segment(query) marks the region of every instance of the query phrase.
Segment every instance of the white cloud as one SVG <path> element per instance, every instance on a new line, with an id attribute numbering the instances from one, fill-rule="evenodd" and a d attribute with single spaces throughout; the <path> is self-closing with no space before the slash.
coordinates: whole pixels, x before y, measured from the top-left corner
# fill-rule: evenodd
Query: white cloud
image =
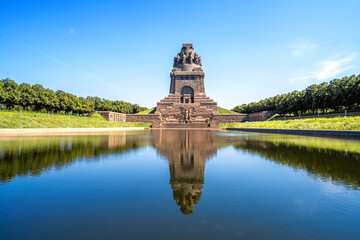
<path id="1" fill-rule="evenodd" d="M 312 42 L 313 41 L 307 40 L 302 40 L 300 41 L 299 41 L 293 45 L 292 46 L 292 54 L 294 57 L 298 57 L 307 55 L 311 55 L 315 53 L 317 49 L 317 45 Z"/>
<path id="2" fill-rule="evenodd" d="M 324 60 L 318 63 L 317 64 L 317 70 L 310 72 L 306 74 L 297 74 L 293 76 L 288 79 L 290 82 L 306 82 L 310 80 L 313 80 L 320 81 L 332 78 L 350 69 L 351 69 L 355 67 L 351 65 L 351 63 L 357 55 L 356 53 L 349 55 L 346 57 L 334 59 L 330 59 Z"/>
<path id="3" fill-rule="evenodd" d="M 354 67 L 348 64 L 353 60 L 354 56 L 349 56 L 344 58 L 336 60 L 328 60 L 320 62 L 319 65 L 321 66 L 319 71 L 317 72 L 315 76 L 317 80 L 322 80 L 330 78 L 335 76 L 352 68 Z"/>
<path id="4" fill-rule="evenodd" d="M 336 194 L 343 193 L 344 191 L 344 189 L 340 184 L 336 185 L 334 183 L 330 182 L 324 182 L 323 187 L 322 189 L 325 194 Z"/>

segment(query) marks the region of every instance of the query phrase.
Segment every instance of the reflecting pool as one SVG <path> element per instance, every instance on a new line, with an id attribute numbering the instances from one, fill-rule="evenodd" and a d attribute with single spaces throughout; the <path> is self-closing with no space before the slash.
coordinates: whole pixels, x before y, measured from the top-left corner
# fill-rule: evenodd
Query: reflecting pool
<path id="1" fill-rule="evenodd" d="M 146 130 L 118 132 L 113 134 L 18 137 L 0 137 L 0 239 L 296 239 L 360 239 L 360 141 L 297 136 L 208 130 Z"/>

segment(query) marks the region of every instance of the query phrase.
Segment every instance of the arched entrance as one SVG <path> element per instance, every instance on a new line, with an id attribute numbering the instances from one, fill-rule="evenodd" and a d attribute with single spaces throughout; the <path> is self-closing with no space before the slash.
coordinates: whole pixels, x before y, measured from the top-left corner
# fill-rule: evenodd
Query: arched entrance
<path id="1" fill-rule="evenodd" d="M 187 86 L 186 86 L 182 88 L 181 93 L 181 103 L 194 103 L 194 91 L 191 87 Z"/>

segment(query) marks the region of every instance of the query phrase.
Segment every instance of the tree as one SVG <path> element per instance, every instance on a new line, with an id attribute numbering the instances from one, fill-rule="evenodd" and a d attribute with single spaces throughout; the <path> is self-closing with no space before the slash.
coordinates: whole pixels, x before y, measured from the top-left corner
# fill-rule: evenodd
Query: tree
<path id="1" fill-rule="evenodd" d="M 290 93 L 278 95 L 255 102 L 234 107 L 233 110 L 237 112 L 245 113 L 249 113 L 266 110 L 270 111 L 274 111 L 281 114 L 292 113 L 303 113 L 310 112 L 315 113 L 315 111 L 321 111 L 325 112 L 329 110 L 333 110 L 337 111 L 342 108 L 351 109 L 359 109 L 360 105 L 360 75 L 357 76 L 353 75 L 350 77 L 344 77 L 341 79 L 333 79 L 328 83 L 324 82 L 320 84 L 313 84 L 301 91 L 294 91 Z"/>
<path id="2" fill-rule="evenodd" d="M 18 84 L 17 84 L 12 80 L 7 78 L 2 80 L 3 86 L 2 86 L 4 93 L 2 97 L 2 103 L 6 105 L 7 108 L 9 108 L 19 105 L 20 100 L 21 96 L 20 90 Z"/>
<path id="3" fill-rule="evenodd" d="M 36 93 L 35 92 L 32 88 L 30 84 L 25 83 L 21 83 L 19 87 L 20 88 L 21 96 L 19 103 L 23 108 L 28 107 L 34 108 L 34 102 Z"/>
<path id="4" fill-rule="evenodd" d="M 54 111 L 59 110 L 60 102 L 56 94 L 53 90 L 49 89 L 45 89 L 44 92 L 44 98 L 47 99 L 47 103 L 45 105 L 45 109 L 48 111 Z"/>
<path id="5" fill-rule="evenodd" d="M 0 81 L 0 104 L 4 104 L 9 108 L 17 106 L 28 107 L 37 111 L 52 111 L 56 112 L 61 111 L 79 113 L 88 113 L 96 110 L 120 112 L 123 113 L 135 113 L 141 111 L 148 109 L 143 107 L 122 101 L 112 101 L 105 99 L 101 99 L 98 97 L 90 97 L 84 98 L 59 90 L 55 92 L 39 84 L 32 85 L 25 83 L 20 84 L 20 86 L 10 79 L 4 79 Z"/>

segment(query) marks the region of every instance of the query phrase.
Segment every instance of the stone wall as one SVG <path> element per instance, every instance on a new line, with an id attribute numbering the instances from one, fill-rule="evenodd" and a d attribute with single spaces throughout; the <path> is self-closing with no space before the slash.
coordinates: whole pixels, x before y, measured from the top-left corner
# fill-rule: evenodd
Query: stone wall
<path id="1" fill-rule="evenodd" d="M 257 121 L 264 121 L 273 115 L 273 112 L 265 111 L 261 112 L 247 114 L 215 114 L 213 115 L 209 113 L 213 117 L 209 117 L 209 121 L 205 121 L 206 117 L 204 121 L 199 121 L 200 117 L 195 114 L 196 112 L 193 113 L 194 123 L 203 123 L 208 126 L 216 127 L 220 123 L 234 123 L 243 122 L 250 121 L 248 122 Z M 107 111 L 98 111 L 98 113 L 108 121 L 113 122 L 137 122 L 152 123 L 153 127 L 157 128 L 161 126 L 161 123 L 167 123 L 164 119 L 165 115 L 161 115 L 163 118 L 163 120 L 161 119 L 160 114 L 125 114 Z M 182 127 L 192 127 L 192 126 L 186 124 Z M 168 123 L 167 125 L 162 126 L 165 127 L 169 127 Z M 200 127 L 196 125 L 194 125 L 193 127 Z M 206 105 L 206 103 L 201 103 L 201 105 L 204 104 Z M 217 103 L 214 103 L 215 108 Z M 207 107 L 208 110 L 212 108 Z M 183 103 L 179 105 L 184 105 Z M 196 105 L 195 103 L 191 105 Z"/>
<path id="2" fill-rule="evenodd" d="M 229 123 L 244 122 L 248 120 L 248 115 L 246 114 L 216 114 L 212 119 L 213 122 L 220 123 Z"/>
<path id="3" fill-rule="evenodd" d="M 200 94 L 205 95 L 205 93 L 204 82 L 203 77 L 199 77 L 199 79 L 195 80 L 175 80 L 175 93 L 176 93 L 180 94 L 182 89 L 187 86 L 191 87 L 194 91 L 195 96 L 202 95 Z"/>
<path id="4" fill-rule="evenodd" d="M 114 112 L 106 111 L 98 111 L 97 113 L 99 114 L 108 121 L 111 122 L 126 122 L 126 114 Z"/>
<path id="5" fill-rule="evenodd" d="M 274 113 L 270 111 L 264 111 L 260 112 L 252 113 L 248 114 L 248 120 L 246 120 L 250 122 L 259 121 L 264 121 L 274 115 Z"/>
<path id="6" fill-rule="evenodd" d="M 126 122 L 138 122 L 151 123 L 155 123 L 160 122 L 160 116 L 157 114 L 126 114 Z"/>

